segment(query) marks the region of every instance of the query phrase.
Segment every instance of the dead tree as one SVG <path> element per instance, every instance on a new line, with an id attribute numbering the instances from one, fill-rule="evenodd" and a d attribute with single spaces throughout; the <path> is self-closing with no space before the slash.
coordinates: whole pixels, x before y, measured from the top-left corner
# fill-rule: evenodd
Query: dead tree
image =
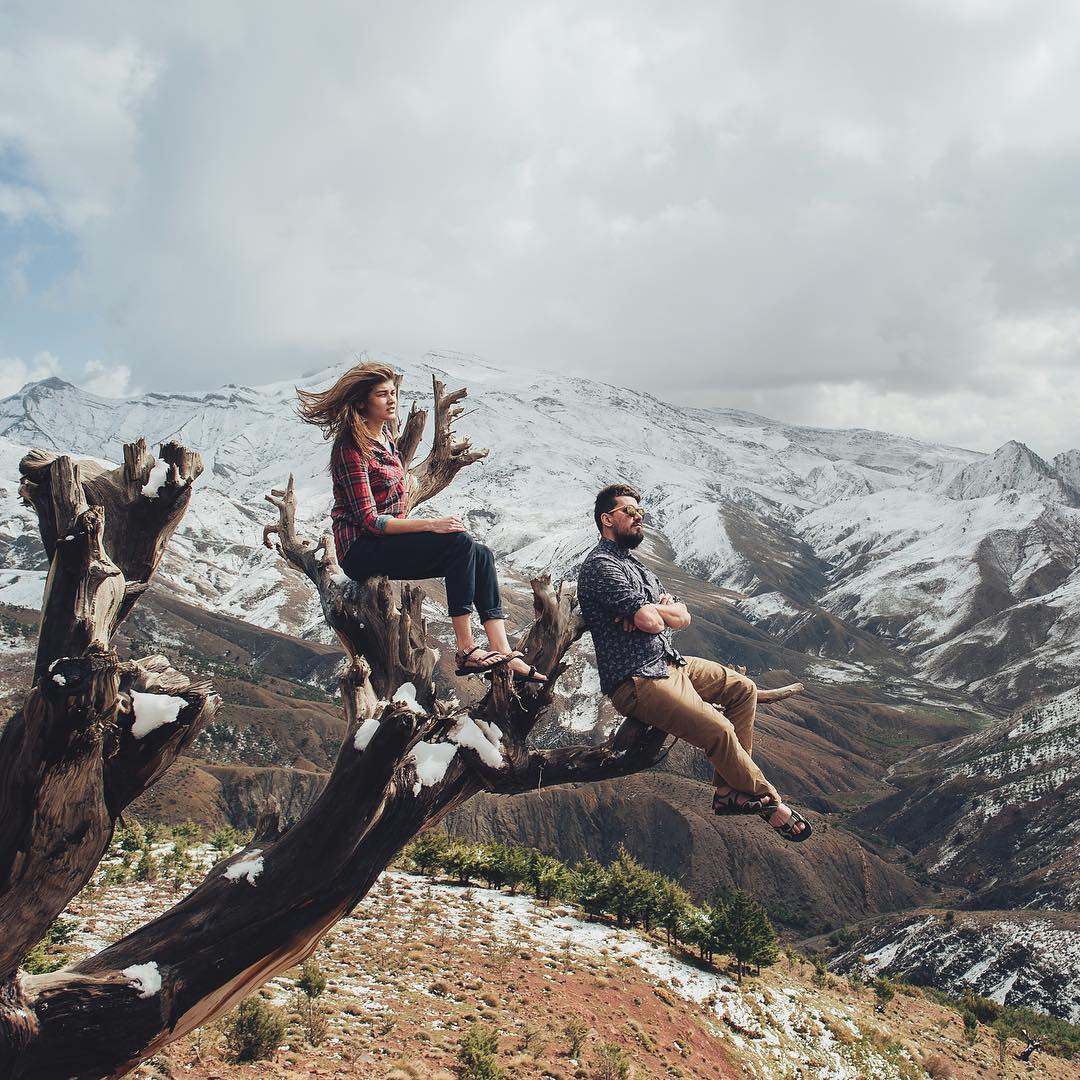
<path id="1" fill-rule="evenodd" d="M 22 496 L 36 508 L 49 565 L 33 688 L 0 737 L 0 1077 L 119 1077 L 170 1042 L 223 1013 L 272 976 L 303 961 L 335 922 L 355 907 L 395 855 L 416 835 L 483 790 L 508 795 L 550 786 L 618 777 L 649 767 L 664 753 L 665 734 L 628 719 L 605 745 L 542 750 L 529 746 L 529 734 L 550 701 L 567 651 L 583 630 L 573 590 L 542 577 L 532 582 L 536 620 L 520 645 L 529 661 L 550 674 L 549 683 L 517 689 L 505 669 L 495 672 L 487 695 L 468 712 L 436 697 L 420 588 L 377 579 L 352 584 L 340 573 L 329 536 L 313 543 L 298 536 L 294 484 L 270 495 L 279 519 L 265 531 L 285 560 L 310 579 L 347 655 L 340 682 L 347 730 L 337 761 L 320 796 L 303 818 L 283 831 L 274 811 L 264 813 L 247 848 L 217 863 L 200 886 L 165 913 L 90 958 L 47 975 L 21 974 L 18 963 L 94 873 L 122 809 L 158 779 L 215 713 L 220 701 L 208 683 L 184 677 L 159 656 L 121 663 L 112 645 L 114 631 L 146 588 L 183 513 L 202 466 L 198 455 L 170 442 L 155 463 L 142 440 L 124 448 L 124 466 L 111 470 L 34 450 L 22 461 Z M 414 507 L 445 488 L 460 470 L 487 454 L 453 437 L 464 389 L 451 394 L 436 380 L 433 450 L 409 472 Z M 411 466 L 427 416 L 414 405 L 398 443 Z"/>

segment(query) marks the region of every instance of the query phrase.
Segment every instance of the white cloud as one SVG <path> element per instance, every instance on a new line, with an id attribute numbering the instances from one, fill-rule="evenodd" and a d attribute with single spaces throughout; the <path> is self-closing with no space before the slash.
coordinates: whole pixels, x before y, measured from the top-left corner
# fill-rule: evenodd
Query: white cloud
<path id="1" fill-rule="evenodd" d="M 59 360 L 47 351 L 38 352 L 28 363 L 17 357 L 8 357 L 0 358 L 0 398 L 11 395 L 29 382 L 41 380 L 56 375 L 59 370 Z"/>
<path id="2" fill-rule="evenodd" d="M 131 370 L 125 365 L 106 366 L 102 361 L 91 360 L 84 366 L 84 375 L 78 382 L 84 389 L 94 394 L 104 397 L 120 398 L 137 394 L 141 391 L 130 386 Z"/>
<path id="3" fill-rule="evenodd" d="M 1080 123 L 1080 9 L 1070 3 L 939 3 L 780 5 L 623 3 L 323 5 L 319 20 L 294 4 L 185 5 L 181 12 L 116 0 L 109 12 L 52 4 L 22 22 L 1 16 L 0 92 L 6 101 L 0 143 L 26 159 L 29 189 L 0 193 L 13 214 L 53 213 L 79 238 L 81 296 L 107 329 L 94 352 L 127 361 L 143 384 L 166 390 L 287 376 L 365 348 L 410 354 L 438 346 L 483 353 L 500 366 L 578 371 L 679 399 L 745 405 L 806 420 L 874 416 L 881 427 L 931 426 L 940 441 L 968 442 L 977 409 L 995 446 L 1039 414 L 1066 446 L 1080 441 L 1060 379 L 1037 377 L 1077 362 Z M 109 385 L 128 386 L 120 363 Z"/>

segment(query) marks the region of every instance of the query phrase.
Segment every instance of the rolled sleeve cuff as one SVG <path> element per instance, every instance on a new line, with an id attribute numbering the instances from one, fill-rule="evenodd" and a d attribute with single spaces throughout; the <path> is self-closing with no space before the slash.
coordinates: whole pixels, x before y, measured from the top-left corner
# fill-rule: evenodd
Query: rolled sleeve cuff
<path id="1" fill-rule="evenodd" d="M 610 611 L 615 617 L 623 619 L 633 619 L 639 609 L 650 602 L 644 597 L 632 597 L 624 600 L 618 600 L 608 605 Z"/>

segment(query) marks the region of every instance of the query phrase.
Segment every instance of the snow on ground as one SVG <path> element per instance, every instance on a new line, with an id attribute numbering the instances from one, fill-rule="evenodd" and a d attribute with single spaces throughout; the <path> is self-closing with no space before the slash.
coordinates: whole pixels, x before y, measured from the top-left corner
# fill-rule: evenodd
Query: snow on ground
<path id="1" fill-rule="evenodd" d="M 903 980 L 913 973 L 933 972 L 934 984 L 959 997 L 968 989 L 1010 1006 L 1033 1008 L 1063 1016 L 1074 1023 L 1080 1021 L 1080 985 L 1076 982 L 1080 966 L 1080 935 L 1075 928 L 1047 917 L 1015 913 L 1000 918 L 983 913 L 958 913 L 948 922 L 938 914 L 914 918 L 908 925 L 897 929 L 887 943 L 867 952 L 873 937 L 855 942 L 838 968 L 850 971 L 855 954 L 862 954 L 858 964 L 868 974 L 883 974 Z"/>
<path id="2" fill-rule="evenodd" d="M 868 681 L 874 678 L 873 670 L 862 665 L 846 663 L 838 661 L 828 661 L 809 664 L 806 671 L 810 677 L 818 681 L 836 683 L 854 683 Z"/>
<path id="3" fill-rule="evenodd" d="M 432 971 L 407 986 L 394 971 L 393 955 L 418 940 L 435 941 L 445 934 L 460 942 L 476 938 L 477 948 L 500 948 L 528 954 L 536 965 L 547 958 L 571 967 L 595 960 L 615 966 L 634 964 L 659 990 L 705 1009 L 715 1025 L 714 1034 L 730 1042 L 751 1077 L 770 1080 L 782 1074 L 809 1080 L 903 1080 L 913 1061 L 903 1050 L 891 1057 L 877 1050 L 869 1039 L 860 1043 L 857 1057 L 834 1036 L 839 1024 L 856 1041 L 864 1035 L 854 1010 L 834 998 L 825 1001 L 787 983 L 770 971 L 764 979 L 747 979 L 742 987 L 721 971 L 687 962 L 640 933 L 582 919 L 573 909 L 544 906 L 530 898 L 478 888 L 463 889 L 400 872 L 387 872 L 352 914 L 337 925 L 321 947 L 337 961 L 332 979 L 334 989 L 354 1000 L 361 1015 L 387 1016 L 393 1004 L 386 979 L 392 977 L 394 995 L 405 991 L 425 997 L 434 996 Z M 183 896 L 166 894 L 158 883 L 142 882 L 104 888 L 83 908 L 71 947 L 74 957 L 96 952 Z M 376 937 L 389 969 L 368 971 L 355 965 L 351 942 L 356 936 L 371 944 Z M 124 972 L 141 994 L 158 992 L 161 974 L 151 962 Z M 268 982 L 272 1004 L 285 1005 L 295 988 L 295 979 L 281 974 Z M 208 848 L 191 849 L 202 870 L 219 855 Z M 394 931 L 380 915 L 388 907 L 395 912 Z M 468 971 L 454 969 L 455 979 L 468 978 Z"/>
<path id="4" fill-rule="evenodd" d="M 547 909 L 531 898 L 476 888 L 467 891 L 394 871 L 386 875 L 394 889 L 410 897 L 413 905 L 437 900 L 455 927 L 466 912 L 482 911 L 486 937 L 506 945 L 528 942 L 531 951 L 566 957 L 569 964 L 580 958 L 605 956 L 615 961 L 630 961 L 678 997 L 707 1007 L 741 1052 L 757 1059 L 765 1077 L 771 1077 L 778 1062 L 802 1062 L 809 1070 L 803 1075 L 819 1080 L 867 1080 L 903 1076 L 896 1064 L 874 1054 L 856 1065 L 846 1059 L 831 1032 L 822 1009 L 794 990 L 775 990 L 748 982 L 741 990 L 726 974 L 687 963 L 663 946 L 632 930 L 621 930 L 604 923 L 589 922 L 566 908 Z M 848 1020 L 856 1038 L 861 1032 Z"/>
<path id="5" fill-rule="evenodd" d="M 22 570 L 0 570 L 0 602 L 32 610 L 39 610 L 42 602 L 47 575 L 46 571 Z"/>

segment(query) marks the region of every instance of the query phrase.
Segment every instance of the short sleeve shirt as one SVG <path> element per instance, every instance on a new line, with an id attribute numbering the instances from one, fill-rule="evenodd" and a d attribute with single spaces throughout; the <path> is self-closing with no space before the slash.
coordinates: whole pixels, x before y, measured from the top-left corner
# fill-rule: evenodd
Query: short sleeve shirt
<path id="1" fill-rule="evenodd" d="M 658 601 L 664 590 L 657 576 L 627 549 L 604 537 L 586 557 L 578 573 L 578 602 L 593 638 L 602 692 L 609 694 L 629 677 L 667 678 L 669 664 L 684 666 L 686 661 L 674 646 L 670 627 L 655 635 L 637 629 L 627 632 L 622 625 L 622 619 L 631 619 L 641 606 Z"/>

